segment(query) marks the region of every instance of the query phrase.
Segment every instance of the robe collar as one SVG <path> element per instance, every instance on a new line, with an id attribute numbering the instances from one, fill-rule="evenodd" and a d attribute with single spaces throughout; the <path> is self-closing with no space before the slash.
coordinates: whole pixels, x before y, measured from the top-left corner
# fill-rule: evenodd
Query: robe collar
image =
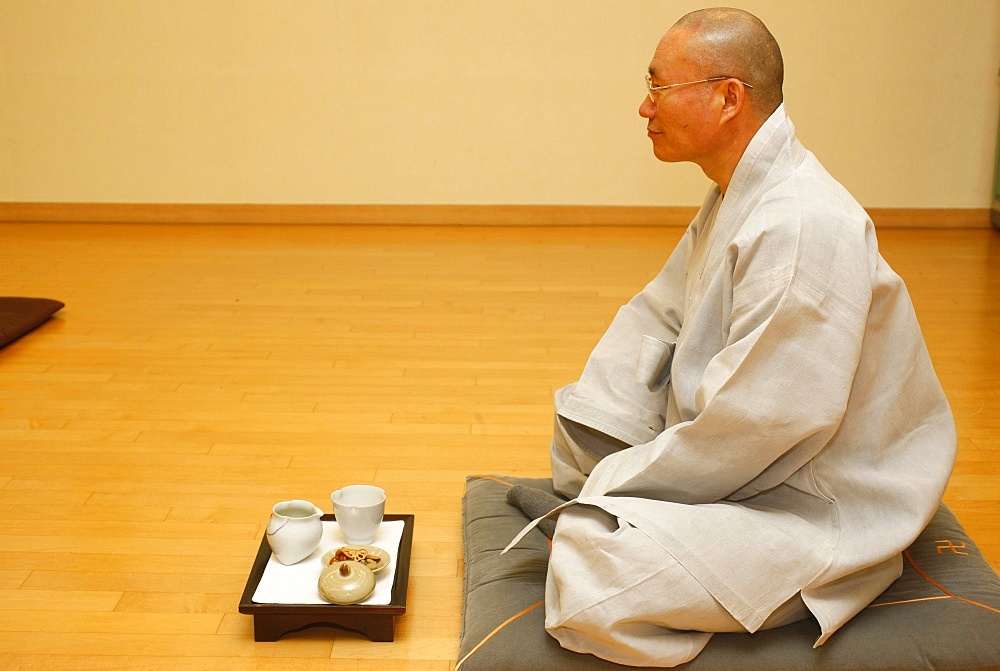
<path id="1" fill-rule="evenodd" d="M 795 136 L 794 126 L 782 103 L 765 122 L 753 137 L 737 165 L 718 213 L 711 235 L 713 239 L 707 262 L 707 267 L 715 267 L 721 260 L 721 256 L 745 222 L 749 213 L 760 201 L 766 192 L 783 181 L 804 160 L 808 153 Z M 718 184 L 712 184 L 699 213 L 692 225 L 696 233 L 704 224 L 707 217 L 722 194 Z"/>

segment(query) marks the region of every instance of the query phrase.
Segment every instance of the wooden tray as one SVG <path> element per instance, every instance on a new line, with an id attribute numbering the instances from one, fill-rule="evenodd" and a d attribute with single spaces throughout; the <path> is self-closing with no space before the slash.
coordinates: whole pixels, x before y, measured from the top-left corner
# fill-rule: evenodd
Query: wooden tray
<path id="1" fill-rule="evenodd" d="M 390 603 L 385 605 L 286 604 L 256 603 L 252 599 L 272 552 L 264 535 L 239 605 L 239 613 L 253 615 L 255 641 L 276 641 L 285 634 L 314 626 L 332 626 L 360 633 L 376 642 L 390 642 L 394 640 L 394 618 L 405 613 L 409 566 L 412 543 L 414 515 L 384 515 L 384 521 L 403 520 L 404 526 L 396 558 Z M 321 519 L 325 521 L 335 521 L 336 517 L 332 514 L 324 514 Z"/>

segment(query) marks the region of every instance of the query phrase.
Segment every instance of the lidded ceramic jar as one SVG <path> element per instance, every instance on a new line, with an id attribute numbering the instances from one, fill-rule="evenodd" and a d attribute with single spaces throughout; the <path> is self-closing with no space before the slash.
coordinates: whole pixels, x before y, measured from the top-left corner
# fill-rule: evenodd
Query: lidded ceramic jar
<path id="1" fill-rule="evenodd" d="M 375 591 L 375 577 L 371 569 L 356 561 L 340 561 L 333 564 L 323 570 L 318 582 L 318 588 L 321 596 L 329 602 L 340 605 L 347 605 L 360 602 L 366 599 Z"/>

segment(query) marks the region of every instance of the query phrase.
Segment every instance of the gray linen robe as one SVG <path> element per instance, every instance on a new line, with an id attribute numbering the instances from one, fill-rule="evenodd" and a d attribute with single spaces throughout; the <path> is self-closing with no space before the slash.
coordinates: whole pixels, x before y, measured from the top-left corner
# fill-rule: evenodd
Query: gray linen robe
<path id="1" fill-rule="evenodd" d="M 783 105 L 758 132 L 739 163 L 710 232 L 699 241 L 699 232 L 722 193 L 715 187 L 660 273 L 620 311 L 593 352 L 579 380 L 556 394 L 556 413 L 633 445 L 598 462 L 573 503 L 596 505 L 644 532 L 697 579 L 748 631 L 755 631 L 783 602 L 799 594 L 822 628 L 818 646 L 897 578 L 902 568 L 901 552 L 928 523 L 939 504 L 953 464 L 957 441 L 952 415 L 934 371 L 906 287 L 879 254 L 873 225 L 863 209 L 798 141 Z M 698 245 L 708 245 L 702 266 L 691 260 Z"/>

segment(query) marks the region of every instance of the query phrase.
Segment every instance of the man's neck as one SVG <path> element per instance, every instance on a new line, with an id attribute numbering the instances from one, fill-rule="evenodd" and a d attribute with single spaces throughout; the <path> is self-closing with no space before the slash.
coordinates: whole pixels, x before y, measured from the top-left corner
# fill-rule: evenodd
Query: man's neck
<path id="1" fill-rule="evenodd" d="M 728 135 L 727 141 L 718 148 L 713 154 L 700 164 L 703 171 L 709 178 L 718 185 L 724 195 L 725 194 L 737 167 L 752 139 L 763 124 L 758 122 L 738 129 Z"/>

